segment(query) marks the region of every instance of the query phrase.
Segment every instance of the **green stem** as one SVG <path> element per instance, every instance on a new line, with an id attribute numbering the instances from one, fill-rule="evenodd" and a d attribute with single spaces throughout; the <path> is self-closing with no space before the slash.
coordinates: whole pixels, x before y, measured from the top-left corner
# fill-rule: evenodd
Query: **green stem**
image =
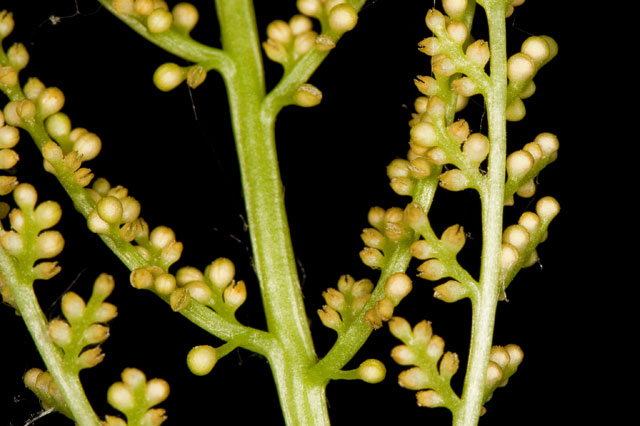
<path id="1" fill-rule="evenodd" d="M 256 270 L 261 292 L 268 330 L 279 342 L 269 350 L 268 358 L 278 390 L 283 414 L 288 425 L 325 425 L 329 423 L 324 390 L 326 383 L 311 382 L 307 377 L 307 371 L 317 361 L 302 297 L 285 209 L 283 187 L 280 176 L 275 143 L 275 119 L 272 114 L 261 114 L 265 91 L 260 48 L 252 2 L 248 0 L 223 1 L 217 0 L 216 4 L 224 50 L 234 62 L 235 69 L 224 76 L 228 91 L 233 128 L 241 171 L 243 189 Z"/>
<path id="2" fill-rule="evenodd" d="M 15 268 L 11 260 L 4 250 L 0 249 L 0 270 L 3 278 L 9 287 L 15 304 L 46 366 L 47 370 L 52 376 L 66 403 L 69 411 L 75 421 L 82 426 L 97 426 L 101 423 L 86 397 L 81 383 L 77 374 L 65 368 L 61 351 L 57 348 L 49 336 L 46 318 L 42 312 L 35 296 L 31 282 L 25 282 Z"/>
<path id="3" fill-rule="evenodd" d="M 477 424 L 484 401 L 486 371 L 492 343 L 496 308 L 499 295 L 501 291 L 501 273 L 500 260 L 502 236 L 506 150 L 506 120 L 505 116 L 507 92 L 505 0 L 486 0 L 484 6 L 488 20 L 491 51 L 490 74 L 490 86 L 486 98 L 490 145 L 486 185 L 481 189 L 483 232 L 483 242 L 479 297 L 473 305 L 473 323 L 469 361 L 462 398 L 464 404 L 454 415 L 454 426 L 469 426 Z"/>

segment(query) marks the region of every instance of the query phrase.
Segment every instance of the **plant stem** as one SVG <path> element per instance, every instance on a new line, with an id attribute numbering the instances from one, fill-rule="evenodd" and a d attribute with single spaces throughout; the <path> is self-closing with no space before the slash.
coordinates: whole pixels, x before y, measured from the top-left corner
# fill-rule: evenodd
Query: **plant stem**
<path id="1" fill-rule="evenodd" d="M 272 347 L 268 356 L 278 391 L 285 420 L 288 425 L 327 425 L 328 419 L 324 389 L 325 383 L 313 382 L 307 378 L 307 370 L 317 362 L 301 292 L 285 209 L 283 187 L 280 176 L 275 143 L 275 116 L 261 113 L 265 92 L 261 55 L 252 2 L 248 0 L 215 1 L 221 30 L 223 48 L 235 64 L 234 70 L 224 75 L 227 87 L 233 128 L 241 171 L 243 189 L 257 276 L 259 281 L 268 330 L 280 343 Z"/>
<path id="2" fill-rule="evenodd" d="M 485 0 L 484 5 L 488 22 L 491 51 L 490 74 L 490 86 L 486 98 L 490 146 L 486 184 L 481 190 L 482 210 L 483 242 L 479 297 L 473 305 L 473 321 L 469 361 L 462 398 L 463 404 L 455 414 L 453 424 L 457 426 L 467 426 L 476 425 L 480 415 L 485 394 L 484 390 L 487 365 L 491 348 L 497 303 L 501 288 L 501 273 L 500 260 L 502 236 L 506 150 L 506 105 L 507 89 L 505 4 L 504 0 Z"/>
<path id="3" fill-rule="evenodd" d="M 9 285 L 14 302 L 23 319 L 28 330 L 32 337 L 49 373 L 50 373 L 64 398 L 69 412 L 80 426 L 98 426 L 100 422 L 86 397 L 81 383 L 77 374 L 71 372 L 65 368 L 61 351 L 54 344 L 49 336 L 47 322 L 40 308 L 33 290 L 32 283 L 24 281 L 14 267 L 9 257 L 4 250 L 0 249 L 0 268 L 4 280 Z"/>

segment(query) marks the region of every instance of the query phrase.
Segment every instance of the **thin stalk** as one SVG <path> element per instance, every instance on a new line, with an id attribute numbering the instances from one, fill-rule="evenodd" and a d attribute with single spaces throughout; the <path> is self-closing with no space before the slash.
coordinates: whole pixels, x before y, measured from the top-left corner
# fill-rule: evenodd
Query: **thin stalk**
<path id="1" fill-rule="evenodd" d="M 496 307 L 501 288 L 501 273 L 500 260 L 502 236 L 506 150 L 506 112 L 507 89 L 505 4 L 503 0 L 487 1 L 484 5 L 488 20 L 491 51 L 490 74 L 490 86 L 486 98 L 490 146 L 486 184 L 481 190 L 483 233 L 483 242 L 479 297 L 473 305 L 473 322 L 469 360 L 462 397 L 463 404 L 454 416 L 454 426 L 469 426 L 477 424 L 484 401 L 486 373 L 493 337 Z"/>
<path id="2" fill-rule="evenodd" d="M 0 268 L 5 282 L 9 285 L 14 302 L 46 366 L 47 370 L 51 375 L 59 389 L 74 420 L 81 426 L 97 426 L 101 423 L 86 397 L 78 375 L 64 368 L 63 355 L 50 338 L 48 331 L 47 322 L 40 308 L 33 290 L 32 283 L 23 281 L 13 266 L 11 261 L 5 252 L 0 249 Z"/>

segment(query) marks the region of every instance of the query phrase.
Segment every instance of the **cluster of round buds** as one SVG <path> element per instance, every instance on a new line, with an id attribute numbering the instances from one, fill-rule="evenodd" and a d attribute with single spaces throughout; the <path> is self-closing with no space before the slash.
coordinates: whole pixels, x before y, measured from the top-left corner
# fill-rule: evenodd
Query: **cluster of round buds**
<path id="1" fill-rule="evenodd" d="M 329 30 L 339 35 L 351 30 L 356 26 L 358 18 L 357 11 L 345 0 L 298 0 L 297 3 L 298 10 L 303 14 L 320 20 L 324 29 Z"/>
<path id="2" fill-rule="evenodd" d="M 232 314 L 245 302 L 247 295 L 246 285 L 243 280 L 234 281 L 235 268 L 232 262 L 225 258 L 218 258 L 207 266 L 204 273 L 194 267 L 187 266 L 179 269 L 175 275 L 169 273 L 157 266 L 152 266 L 135 269 L 130 276 L 131 285 L 139 289 L 152 289 L 162 296 L 168 296 L 171 308 L 175 311 L 179 311 L 185 308 L 192 298 L 198 302 L 212 307 L 222 314 Z"/>
<path id="3" fill-rule="evenodd" d="M 130 242 L 137 238 L 147 238 L 149 234 L 149 229 L 147 224 L 140 216 L 141 207 L 139 202 L 128 194 L 128 190 L 122 186 L 112 187 L 106 179 L 98 178 L 93 182 L 92 187 L 87 189 L 87 192 L 96 203 L 96 208 L 88 215 L 87 223 L 90 230 L 100 234 L 105 234 L 117 229 L 120 237 L 126 241 Z M 151 256 L 150 252 L 142 247 L 137 247 L 147 259 Z"/>
<path id="4" fill-rule="evenodd" d="M 503 239 L 501 255 L 501 264 L 503 276 L 507 274 L 518 265 L 522 267 L 530 267 L 538 261 L 538 256 L 535 250 L 531 250 L 532 243 L 536 245 L 546 239 L 546 229 L 551 220 L 559 213 L 560 207 L 558 202 L 552 197 L 543 197 L 536 203 L 536 213 L 530 212 L 526 212 L 522 214 L 517 224 L 507 227 L 503 233 Z M 529 254 L 526 259 L 521 258 L 526 254 Z"/>
<path id="5" fill-rule="evenodd" d="M 19 160 L 19 156 L 15 150 L 13 150 L 19 140 L 19 131 L 16 127 L 9 125 L 5 122 L 4 114 L 0 110 L 0 169 L 4 170 L 13 168 Z M 13 176 L 2 175 L 0 178 L 0 195 L 6 195 L 12 191 L 17 184 L 17 179 Z"/>
<path id="6" fill-rule="evenodd" d="M 390 355 L 398 365 L 419 365 L 403 371 L 399 376 L 399 384 L 407 389 L 418 390 L 417 396 L 418 404 L 422 406 L 434 407 L 447 406 L 447 402 L 442 397 L 443 391 L 440 387 L 448 387 L 447 395 L 451 393 L 449 382 L 458 369 L 459 365 L 459 357 L 454 353 L 444 351 L 444 340 L 439 336 L 433 334 L 430 321 L 422 321 L 412 328 L 406 320 L 400 317 L 393 317 L 389 322 L 389 329 L 394 336 L 404 343 L 393 348 Z M 439 379 L 433 376 L 438 375 Z"/>
<path id="7" fill-rule="evenodd" d="M 407 296 L 412 289 L 412 280 L 404 273 L 394 273 L 386 280 L 384 289 L 385 293 L 385 297 L 377 301 L 374 306 L 365 313 L 365 320 L 370 327 L 374 329 L 378 329 L 382 327 L 383 322 L 388 321 L 393 315 L 394 309 L 400 302 L 403 298 Z"/>
<path id="8" fill-rule="evenodd" d="M 526 110 L 522 99 L 526 99 L 534 94 L 536 87 L 532 79 L 540 68 L 549 61 L 557 54 L 558 48 L 556 43 L 551 37 L 545 36 L 533 36 L 526 39 L 521 46 L 521 51 L 511 56 L 507 62 L 507 74 L 509 81 L 509 90 L 517 94 L 508 106 L 506 112 L 506 119 L 512 121 L 520 121 L 526 114 Z"/>
<path id="9" fill-rule="evenodd" d="M 491 348 L 485 383 L 485 396 L 484 400 L 488 401 L 497 387 L 503 387 L 507 385 L 508 380 L 516 371 L 523 359 L 524 355 L 522 349 L 518 346 L 514 344 L 510 344 L 505 346 L 494 346 Z"/>
<path id="10" fill-rule="evenodd" d="M 535 194 L 536 190 L 534 179 L 536 174 L 545 166 L 556 159 L 558 154 L 559 143 L 557 137 L 550 133 L 541 133 L 535 138 L 533 142 L 528 143 L 520 150 L 513 152 L 507 157 L 506 164 L 506 169 L 508 177 L 507 185 L 514 187 L 515 193 L 524 198 L 530 198 Z M 514 204 L 512 195 L 507 201 L 507 205 Z"/>
<path id="11" fill-rule="evenodd" d="M 169 396 L 169 385 L 165 380 L 157 378 L 147 380 L 143 372 L 134 368 L 127 368 L 121 374 L 122 382 L 116 382 L 109 387 L 107 394 L 107 399 L 109 404 L 124 414 L 130 422 L 134 422 L 151 426 L 157 426 L 163 423 L 167 417 L 164 409 L 156 408 L 151 408 L 164 401 Z M 122 421 L 112 417 L 107 424 L 120 426 L 122 424 L 127 424 Z"/>
<path id="12" fill-rule="evenodd" d="M 104 354 L 98 345 L 105 341 L 109 335 L 109 327 L 105 324 L 117 316 L 117 308 L 113 305 L 103 301 L 112 293 L 114 286 L 114 281 L 112 277 L 106 274 L 101 274 L 95 281 L 93 291 L 88 304 L 80 296 L 73 292 L 68 292 L 62 297 L 61 308 L 66 320 L 59 318 L 51 320 L 48 325 L 48 333 L 54 343 L 62 349 L 67 357 L 75 360 L 74 368 L 76 372 L 82 369 L 93 367 L 104 359 Z M 86 346 L 92 346 L 88 349 L 83 350 Z"/>
<path id="13" fill-rule="evenodd" d="M 102 144 L 100 137 L 94 133 L 82 127 L 72 128 L 70 119 L 67 114 L 60 112 L 55 112 L 48 116 L 45 121 L 45 128 L 50 137 L 57 142 L 64 153 L 68 154 L 75 151 L 81 161 L 88 161 L 97 157 L 101 150 Z"/>
<path id="14" fill-rule="evenodd" d="M 150 33 L 157 34 L 162 33 L 173 27 L 176 30 L 188 34 L 195 26 L 199 19 L 199 13 L 197 9 L 193 4 L 184 2 L 178 3 L 170 11 L 168 4 L 163 0 L 113 0 L 113 6 L 117 13 L 135 17 L 145 24 Z"/>
<path id="15" fill-rule="evenodd" d="M 307 16 L 298 14 L 293 16 L 288 23 L 282 20 L 276 20 L 270 23 L 267 27 L 267 40 L 262 44 L 266 54 L 270 59 L 281 64 L 287 69 L 301 57 L 313 48 L 316 43 L 318 35 L 313 29 L 313 23 Z"/>
<path id="16" fill-rule="evenodd" d="M 339 334 L 350 324 L 358 318 L 364 307 L 369 300 L 374 287 L 373 283 L 368 279 L 362 279 L 357 281 L 349 275 L 342 275 L 338 281 L 337 288 L 329 288 L 323 294 L 326 304 L 320 309 L 317 312 L 323 324 L 327 327 L 336 330 Z"/>
<path id="17" fill-rule="evenodd" d="M 190 88 L 194 89 L 201 85 L 206 80 L 207 72 L 203 66 L 198 64 L 186 67 L 181 66 L 171 62 L 167 62 L 159 66 L 154 73 L 153 77 L 153 81 L 157 88 L 165 92 L 171 91 L 185 81 Z"/>
<path id="18" fill-rule="evenodd" d="M 398 207 L 394 207 L 386 210 L 380 207 L 372 207 L 368 214 L 368 222 L 373 228 L 365 228 L 361 236 L 366 246 L 359 254 L 364 264 L 373 268 L 380 268 L 385 260 L 382 252 L 387 243 L 393 243 L 405 239 L 411 235 L 411 230 L 408 226 L 405 220 L 404 210 Z"/>
<path id="19" fill-rule="evenodd" d="M 72 418 L 71 412 L 69 410 L 63 395 L 49 372 L 36 368 L 31 368 L 24 374 L 23 381 L 26 387 L 34 393 L 42 403 L 43 407 L 50 408 L 50 407 Z"/>
<path id="20" fill-rule="evenodd" d="M 56 256 L 64 249 L 64 240 L 61 234 L 57 231 L 49 229 L 58 223 L 61 217 L 61 208 L 55 201 L 46 201 L 37 205 L 37 192 L 33 186 L 25 182 L 16 186 L 13 192 L 14 199 L 18 207 L 13 209 L 9 214 L 9 218 L 12 230 L 3 232 L 0 236 L 0 244 L 10 254 L 17 257 L 31 268 L 37 260 L 51 258 Z M 56 262 L 41 262 L 33 267 L 33 271 L 38 279 L 49 279 L 58 273 L 60 269 Z"/>

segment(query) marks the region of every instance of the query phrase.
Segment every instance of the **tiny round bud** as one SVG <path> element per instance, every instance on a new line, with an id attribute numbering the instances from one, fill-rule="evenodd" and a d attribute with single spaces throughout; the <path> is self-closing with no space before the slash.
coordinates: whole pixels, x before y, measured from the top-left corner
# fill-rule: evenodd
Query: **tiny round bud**
<path id="1" fill-rule="evenodd" d="M 468 34 L 468 30 L 465 24 L 461 22 L 457 21 L 452 21 L 446 28 L 447 32 L 449 36 L 454 42 L 458 44 L 462 44 L 466 41 Z"/>
<path id="2" fill-rule="evenodd" d="M 149 237 L 150 242 L 156 249 L 161 250 L 168 246 L 176 240 L 174 231 L 166 226 L 157 226 L 151 233 Z"/>
<path id="3" fill-rule="evenodd" d="M 130 275 L 130 282 L 133 287 L 139 289 L 145 289 L 149 288 L 153 285 L 154 281 L 154 276 L 152 272 L 149 268 L 137 268 L 132 271 Z"/>
<path id="4" fill-rule="evenodd" d="M 412 284 L 411 280 L 407 274 L 403 273 L 395 273 L 390 276 L 387 280 L 385 284 L 385 295 L 396 305 L 405 297 L 411 292 L 412 288 Z"/>
<path id="5" fill-rule="evenodd" d="M 358 17 L 356 10 L 349 3 L 341 3 L 330 9 L 329 16 L 329 25 L 331 29 L 337 32 L 342 33 L 352 30 L 357 25 Z"/>
<path id="6" fill-rule="evenodd" d="M 312 107 L 317 105 L 321 102 L 322 98 L 322 93 L 319 89 L 314 86 L 310 84 L 304 84 L 299 87 L 293 95 L 293 99 L 295 104 L 303 107 Z"/>
<path id="7" fill-rule="evenodd" d="M 550 50 L 549 44 L 547 42 L 544 38 L 535 36 L 533 36 L 526 39 L 523 43 L 521 48 L 521 52 L 527 55 L 532 58 L 535 63 L 540 63 L 544 61 L 549 58 Z"/>
<path id="8" fill-rule="evenodd" d="M 10 149 L 0 149 L 0 169 L 6 170 L 15 166 L 19 160 L 19 155 L 14 150 Z"/>
<path id="9" fill-rule="evenodd" d="M 205 275 L 213 286 L 217 287 L 219 289 L 225 289 L 232 281 L 235 274 L 235 267 L 232 261 L 226 258 L 218 258 L 209 265 L 205 270 Z"/>
<path id="10" fill-rule="evenodd" d="M 391 318 L 388 324 L 390 332 L 397 338 L 403 341 L 407 341 L 411 339 L 413 335 L 411 327 L 408 321 L 401 317 L 396 317 Z"/>
<path id="11" fill-rule="evenodd" d="M 416 361 L 416 357 L 411 348 L 405 345 L 398 345 L 392 349 L 391 354 L 392 359 L 399 365 L 413 365 Z"/>
<path id="12" fill-rule="evenodd" d="M 384 262 L 384 257 L 382 253 L 378 250 L 374 248 L 369 247 L 365 247 L 359 254 L 361 259 L 364 264 L 372 268 L 377 269 L 381 267 Z"/>
<path id="13" fill-rule="evenodd" d="M 59 89 L 54 87 L 50 87 L 43 90 L 37 98 L 36 101 L 36 105 L 38 109 L 38 113 L 40 117 L 44 118 L 58 112 L 63 107 L 65 100 L 64 93 Z"/>
<path id="14" fill-rule="evenodd" d="M 26 210 L 30 211 L 33 210 L 37 201 L 37 192 L 33 185 L 26 183 L 21 183 L 14 189 L 13 193 L 14 199 L 16 203 L 22 210 Z"/>
<path id="15" fill-rule="evenodd" d="M 13 30 L 15 24 L 12 13 L 5 10 L 1 10 L 0 13 L 0 39 L 7 37 Z"/>
<path id="16" fill-rule="evenodd" d="M 518 262 L 519 258 L 519 254 L 517 248 L 507 243 L 503 243 L 501 250 L 501 267 L 504 272 L 512 268 Z"/>
<path id="17" fill-rule="evenodd" d="M 410 133 L 412 142 L 419 146 L 426 147 L 432 147 L 436 145 L 438 141 L 438 137 L 435 126 L 431 123 L 427 122 L 420 122 L 411 128 Z"/>
<path id="18" fill-rule="evenodd" d="M 73 292 L 68 292 L 63 295 L 61 303 L 61 308 L 64 315 L 70 322 L 74 322 L 79 320 L 84 316 L 85 310 L 86 305 L 84 300 L 77 294 Z"/>
<path id="19" fill-rule="evenodd" d="M 439 54 L 432 57 L 431 66 L 432 64 L 432 71 L 438 76 L 448 77 L 456 73 L 456 68 L 454 62 L 450 58 L 443 54 Z"/>
<path id="20" fill-rule="evenodd" d="M 168 11 L 162 8 L 157 8 L 147 17 L 146 21 L 148 29 L 152 33 L 161 33 L 168 30 L 171 26 L 173 22 L 173 15 Z"/>
<path id="21" fill-rule="evenodd" d="M 102 144 L 101 140 L 95 133 L 87 132 L 84 133 L 76 139 L 73 146 L 73 150 L 78 152 L 82 156 L 81 159 L 83 161 L 88 161 L 93 159 L 97 157 L 100 152 Z"/>
<path id="22" fill-rule="evenodd" d="M 83 335 L 84 341 L 88 344 L 95 344 L 100 343 L 106 340 L 109 336 L 109 327 L 97 323 L 95 323 L 88 326 Z"/>
<path id="23" fill-rule="evenodd" d="M 153 284 L 157 292 L 163 295 L 168 295 L 172 293 L 176 287 L 176 278 L 171 274 L 167 273 L 163 273 L 158 276 L 154 280 Z"/>
<path id="24" fill-rule="evenodd" d="M 383 363 L 378 360 L 374 359 L 368 359 L 359 365 L 358 372 L 360 379 L 368 383 L 372 383 L 372 384 L 381 382 L 385 378 L 386 374 L 386 369 Z"/>
<path id="25" fill-rule="evenodd" d="M 552 197 L 548 196 L 542 198 L 537 202 L 536 207 L 536 211 L 538 215 L 541 219 L 545 221 L 549 221 L 555 217 L 559 213 L 560 209 L 559 203 Z"/>
<path id="26" fill-rule="evenodd" d="M 453 280 L 448 281 L 435 287 L 433 296 L 437 299 L 441 300 L 448 303 L 452 303 L 467 297 L 469 296 L 469 289 L 463 284 L 457 281 Z"/>
<path id="27" fill-rule="evenodd" d="M 273 20 L 267 27 L 266 31 L 269 38 L 279 43 L 283 44 L 287 44 L 291 41 L 292 37 L 292 31 L 289 25 L 285 21 L 281 20 Z"/>
<path id="28" fill-rule="evenodd" d="M 539 226 L 540 220 L 539 216 L 532 212 L 524 212 L 518 220 L 518 224 L 524 227 L 530 234 L 535 232 Z"/>
<path id="29" fill-rule="evenodd" d="M 166 399 L 169 395 L 169 385 L 164 379 L 155 378 L 148 381 L 146 385 L 145 393 L 146 401 L 149 406 L 157 405 Z"/>
<path id="30" fill-rule="evenodd" d="M 87 217 L 87 225 L 90 230 L 95 233 L 102 234 L 108 233 L 111 227 L 110 223 L 101 218 L 97 210 L 93 210 Z"/>
<path id="31" fill-rule="evenodd" d="M 296 58 L 301 56 L 305 54 L 315 46 L 316 40 L 318 36 L 316 32 L 312 31 L 308 31 L 296 36 L 294 40 L 294 50 Z"/>
<path id="32" fill-rule="evenodd" d="M 19 130 L 15 127 L 8 125 L 4 125 L 6 126 L 0 127 L 0 148 L 11 148 L 15 146 L 18 142 L 20 137 Z"/>
<path id="33" fill-rule="evenodd" d="M 44 231 L 37 237 L 36 244 L 36 255 L 40 258 L 49 258 L 57 256 L 64 248 L 64 240 L 61 233 L 57 231 Z"/>
<path id="34" fill-rule="evenodd" d="M 536 70 L 534 61 L 530 56 L 523 53 L 516 53 L 509 58 L 507 64 L 507 72 L 509 80 L 516 82 L 522 82 L 532 77 Z"/>
<path id="35" fill-rule="evenodd" d="M 503 237 L 503 241 L 513 246 L 520 251 L 524 250 L 529 241 L 530 237 L 529 232 L 521 225 L 511 225 L 504 230 Z"/>
<path id="36" fill-rule="evenodd" d="M 516 97 L 511 104 L 507 107 L 506 112 L 506 119 L 509 121 L 520 121 L 525 117 L 526 113 L 526 108 L 520 97 Z"/>
<path id="37" fill-rule="evenodd" d="M 57 224 L 61 217 L 62 213 L 60 206 L 57 202 L 53 201 L 46 201 L 39 204 L 35 210 L 34 213 L 35 220 L 40 229 L 47 229 Z"/>
<path id="38" fill-rule="evenodd" d="M 211 289 L 203 282 L 199 281 L 192 281 L 183 287 L 189 292 L 190 297 L 200 303 L 205 304 L 211 302 L 212 293 Z"/>
<path id="39" fill-rule="evenodd" d="M 216 349 L 208 345 L 200 345 L 192 348 L 187 355 L 187 365 L 189 369 L 194 375 L 201 376 L 207 375 L 214 367 L 217 361 L 217 356 Z"/>
<path id="40" fill-rule="evenodd" d="M 529 198 L 535 195 L 536 190 L 536 186 L 534 180 L 532 179 L 520 186 L 516 192 L 518 195 L 524 198 Z"/>
<path id="41" fill-rule="evenodd" d="M 21 236 L 18 232 L 13 231 L 9 231 L 4 233 L 0 237 L 0 242 L 3 248 L 10 254 L 17 256 L 22 252 L 24 248 L 24 244 L 23 240 Z"/>
<path id="42" fill-rule="evenodd" d="M 94 283 L 93 292 L 94 294 L 103 298 L 103 299 L 110 295 L 113 290 L 115 286 L 114 278 L 110 275 L 105 273 L 101 273 L 97 278 Z"/>
<path id="43" fill-rule="evenodd" d="M 197 9 L 194 5 L 184 2 L 176 4 L 172 10 L 173 22 L 176 27 L 181 29 L 187 32 L 191 31 L 197 23 L 199 19 L 199 14 Z"/>
<path id="44" fill-rule="evenodd" d="M 445 402 L 441 395 L 436 391 L 432 389 L 427 390 L 422 390 L 416 393 L 417 404 L 422 407 L 428 407 L 433 408 L 445 406 Z"/>
<path id="45" fill-rule="evenodd" d="M 415 390 L 423 389 L 429 387 L 429 378 L 427 374 L 423 370 L 418 367 L 414 367 L 407 370 L 401 372 L 398 377 L 398 381 L 399 385 L 405 388 Z"/>
<path id="46" fill-rule="evenodd" d="M 522 150 L 519 150 L 514 152 L 508 156 L 506 162 L 506 166 L 507 172 L 510 178 L 517 179 L 524 177 L 529 171 L 533 168 L 535 161 L 532 155 L 526 151 Z"/>
<path id="47" fill-rule="evenodd" d="M 541 133 L 535 138 L 534 142 L 538 144 L 545 156 L 551 155 L 557 151 L 559 147 L 559 143 L 558 138 L 554 135 L 550 133 Z"/>
<path id="48" fill-rule="evenodd" d="M 102 219 L 110 224 L 119 224 L 122 218 L 123 210 L 122 204 L 118 198 L 112 196 L 108 196 L 101 199 L 97 204 L 96 209 L 99 215 Z"/>
<path id="49" fill-rule="evenodd" d="M 240 280 L 226 287 L 223 294 L 224 302 L 225 304 L 233 309 L 240 307 L 245 301 L 247 297 L 247 293 L 246 286 L 244 281 Z"/>
<path id="50" fill-rule="evenodd" d="M 57 318 L 50 321 L 48 325 L 48 331 L 49 335 L 56 345 L 63 347 L 67 346 L 72 342 L 73 336 L 72 330 L 69 324 L 65 321 L 61 319 Z"/>
<path id="51" fill-rule="evenodd" d="M 69 118 L 66 114 L 61 112 L 57 112 L 46 118 L 45 125 L 46 130 L 52 138 L 57 139 L 67 137 L 71 131 L 71 122 Z"/>
<path id="52" fill-rule="evenodd" d="M 334 330 L 340 327 L 342 323 L 342 320 L 338 312 L 333 308 L 325 304 L 322 308 L 317 310 L 317 313 L 323 325 Z"/>
<path id="53" fill-rule="evenodd" d="M 311 20 L 307 16 L 298 14 L 299 15 L 295 15 L 290 19 L 289 24 L 291 31 L 294 35 L 300 35 L 309 32 L 313 29 L 313 24 Z"/>
<path id="54" fill-rule="evenodd" d="M 445 11 L 450 17 L 455 19 L 460 18 L 465 11 L 467 7 L 467 0 L 443 0 L 443 7 Z"/>
<path id="55" fill-rule="evenodd" d="M 25 68 L 29 61 L 29 55 L 27 50 L 25 46 L 21 43 L 15 43 L 8 49 L 6 55 L 10 66 L 17 72 L 18 72 Z"/>
<path id="56" fill-rule="evenodd" d="M 463 154 L 473 163 L 478 165 L 485 160 L 489 152 L 490 145 L 488 138 L 484 135 L 480 133 L 475 133 L 470 135 L 464 143 L 463 148 Z"/>
<path id="57" fill-rule="evenodd" d="M 508 344 L 503 348 L 508 352 L 509 356 L 509 366 L 511 367 L 518 366 L 522 361 L 524 357 L 524 354 L 522 350 L 518 345 L 512 344 Z"/>
<path id="58" fill-rule="evenodd" d="M 321 0 L 297 0 L 297 6 L 298 10 L 305 15 L 315 17 L 319 17 L 322 12 L 322 4 Z"/>
<path id="59" fill-rule="evenodd" d="M 467 178 L 463 171 L 459 169 L 451 169 L 441 174 L 439 178 L 440 182 L 440 186 L 446 189 L 453 191 L 460 191 L 468 188 L 469 183 Z"/>
<path id="60" fill-rule="evenodd" d="M 446 22 L 446 18 L 441 12 L 436 9 L 430 9 L 427 14 L 425 20 L 427 27 L 435 33 L 442 32 L 445 28 Z"/>
<path id="61" fill-rule="evenodd" d="M 184 69 L 175 63 L 166 63 L 158 67 L 153 76 L 153 81 L 157 88 L 162 91 L 167 92 L 174 89 L 184 81 L 186 77 L 186 73 Z"/>
<path id="62" fill-rule="evenodd" d="M 492 388 L 499 384 L 502 380 L 503 376 L 503 371 L 498 364 L 492 361 L 489 361 L 487 368 L 486 381 L 486 385 L 488 388 Z"/>
<path id="63" fill-rule="evenodd" d="M 110 405 L 122 412 L 127 412 L 135 408 L 135 399 L 133 394 L 129 388 L 125 384 L 121 382 L 116 382 L 109 387 L 107 394 L 107 399 Z"/>

